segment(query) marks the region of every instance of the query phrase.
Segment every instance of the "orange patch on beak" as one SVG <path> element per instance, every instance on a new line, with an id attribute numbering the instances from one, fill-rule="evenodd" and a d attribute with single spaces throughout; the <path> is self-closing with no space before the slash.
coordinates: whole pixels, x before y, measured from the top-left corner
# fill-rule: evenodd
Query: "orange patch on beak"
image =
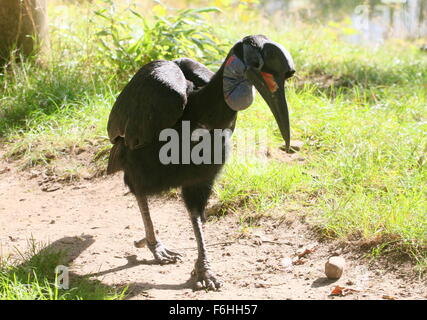
<path id="1" fill-rule="evenodd" d="M 261 72 L 261 74 L 265 82 L 268 86 L 269 90 L 273 93 L 273 92 L 277 91 L 278 87 L 278 86 L 275 80 L 274 79 L 273 75 L 269 73 Z"/>

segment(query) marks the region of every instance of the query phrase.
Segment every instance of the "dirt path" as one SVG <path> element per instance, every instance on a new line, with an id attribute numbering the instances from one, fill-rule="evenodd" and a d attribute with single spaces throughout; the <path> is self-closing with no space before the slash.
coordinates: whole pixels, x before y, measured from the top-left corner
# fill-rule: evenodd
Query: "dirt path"
<path id="1" fill-rule="evenodd" d="M 131 195 L 125 195 L 126 191 L 120 175 L 62 187 L 55 191 L 43 192 L 36 178 L 31 179 L 25 174 L 19 173 L 11 166 L 6 171 L 6 164 L 0 162 L 0 252 L 5 255 L 16 247 L 24 250 L 31 235 L 38 241 L 53 243 L 71 250 L 74 259 L 71 263 L 72 272 L 83 275 L 91 274 L 95 278 L 109 285 L 129 285 L 129 298 L 138 299 L 332 299 L 329 295 L 333 287 L 337 285 L 360 290 L 344 297 L 333 297 L 333 299 L 381 299 L 386 295 L 401 299 L 427 299 L 426 283 L 411 276 L 405 276 L 405 272 L 388 271 L 368 264 L 366 260 L 337 243 L 319 243 L 306 226 L 297 219 L 283 222 L 265 221 L 265 225 L 242 237 L 237 217 L 229 216 L 214 222 L 207 223 L 205 230 L 212 266 L 224 283 L 221 292 L 193 292 L 188 281 L 196 256 L 196 246 L 189 219 L 181 201 L 172 199 L 158 198 L 150 199 L 150 206 L 155 226 L 164 245 L 185 255 L 183 261 L 175 265 L 160 266 L 153 263 L 151 254 L 146 248 L 138 249 L 133 246 L 133 241 L 144 237 L 143 226 L 136 203 Z M 325 279 L 323 271 L 325 262 L 334 252 L 338 252 L 348 260 L 343 278 L 333 283 Z M 316 250 L 306 256 L 304 264 L 287 267 L 280 262 L 285 258 L 293 258 L 296 252 L 310 245 L 316 245 Z"/>

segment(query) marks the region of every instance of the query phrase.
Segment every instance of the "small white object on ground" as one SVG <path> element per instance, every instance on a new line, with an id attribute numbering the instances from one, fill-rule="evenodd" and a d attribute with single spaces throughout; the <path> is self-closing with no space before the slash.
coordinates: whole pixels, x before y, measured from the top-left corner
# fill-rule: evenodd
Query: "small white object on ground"
<path id="1" fill-rule="evenodd" d="M 293 268 L 293 262 L 292 258 L 283 258 L 281 261 L 281 265 L 284 267 L 285 271 L 291 271 Z"/>

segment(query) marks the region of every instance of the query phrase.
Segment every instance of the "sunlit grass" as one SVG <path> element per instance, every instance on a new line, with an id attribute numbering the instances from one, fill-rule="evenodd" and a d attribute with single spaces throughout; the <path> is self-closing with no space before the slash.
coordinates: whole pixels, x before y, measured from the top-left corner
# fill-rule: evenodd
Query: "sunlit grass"
<path id="1" fill-rule="evenodd" d="M 277 161 L 264 161 L 256 159 L 248 159 L 244 162 L 236 159 L 232 159 L 225 169 L 219 181 L 216 190 L 219 200 L 224 206 L 225 210 L 237 213 L 243 209 L 251 211 L 258 215 L 264 213 L 269 209 L 273 208 L 286 202 L 286 198 L 290 193 L 298 191 L 298 187 L 308 180 L 301 167 L 297 165 L 286 165 Z"/>
<path id="2" fill-rule="evenodd" d="M 66 262 L 66 252 L 53 249 L 37 243 L 33 240 L 29 241 L 27 251 L 23 252 L 16 252 L 18 257 L 13 261 L 2 258 L 0 261 L 0 300 L 98 300 L 104 300 L 123 299 L 126 289 L 112 288 L 103 284 L 97 280 L 91 280 L 87 278 L 71 274 L 69 278 L 68 288 L 61 288 L 58 284 L 64 282 L 58 280 L 58 275 L 55 271 L 57 266 L 63 266 Z"/>
<path id="3" fill-rule="evenodd" d="M 358 239 L 394 239 L 393 244 L 413 253 L 421 263 L 426 260 L 427 218 L 427 208 L 426 187 L 427 175 L 425 158 L 427 143 L 426 134 L 427 126 L 423 112 L 426 108 L 425 92 L 421 88 L 409 91 L 404 88 L 380 89 L 375 99 L 370 98 L 375 89 L 366 89 L 362 97 L 358 88 L 335 93 L 333 98 L 311 87 L 296 89 L 292 87 L 288 91 L 289 103 L 292 107 L 292 117 L 293 139 L 302 140 L 304 145 L 300 153 L 306 160 L 302 167 L 271 161 L 260 177 L 256 174 L 260 168 L 240 163 L 231 163 L 227 166 L 220 184 L 219 196 L 221 200 L 231 205 L 240 204 L 245 198 L 243 208 L 250 207 L 254 213 L 268 209 L 259 204 L 282 205 L 286 211 L 286 196 L 301 193 L 310 205 L 306 210 L 328 236 L 343 237 L 358 235 Z M 269 124 L 267 128 L 270 134 L 277 137 L 279 133 L 266 105 L 259 105 L 243 113 L 239 124 L 256 128 L 255 119 L 265 118 Z M 284 188 L 285 182 L 277 184 L 276 179 L 282 179 L 292 184 L 292 190 Z M 318 194 L 313 201 L 308 201 L 313 193 Z M 282 195 L 276 203 L 275 194 Z M 255 201 L 250 198 L 255 193 Z"/>

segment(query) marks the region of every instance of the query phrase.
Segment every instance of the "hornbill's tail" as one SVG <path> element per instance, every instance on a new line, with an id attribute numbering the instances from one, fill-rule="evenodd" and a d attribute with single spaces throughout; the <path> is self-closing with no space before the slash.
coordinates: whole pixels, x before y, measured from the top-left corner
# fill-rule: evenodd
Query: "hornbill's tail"
<path id="1" fill-rule="evenodd" d="M 111 149 L 110 152 L 107 169 L 107 175 L 116 173 L 117 172 L 122 170 L 123 168 L 121 158 L 122 160 L 125 145 L 124 143 L 124 139 L 120 137 L 119 137 Z"/>

